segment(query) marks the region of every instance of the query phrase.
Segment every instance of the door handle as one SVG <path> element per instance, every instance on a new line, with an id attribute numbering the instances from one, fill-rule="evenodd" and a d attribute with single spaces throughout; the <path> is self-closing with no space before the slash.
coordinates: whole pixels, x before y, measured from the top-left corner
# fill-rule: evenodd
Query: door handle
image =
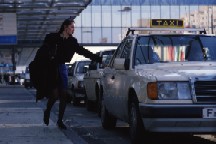
<path id="1" fill-rule="evenodd" d="M 111 79 L 115 79 L 115 78 L 114 74 L 111 78 Z"/>

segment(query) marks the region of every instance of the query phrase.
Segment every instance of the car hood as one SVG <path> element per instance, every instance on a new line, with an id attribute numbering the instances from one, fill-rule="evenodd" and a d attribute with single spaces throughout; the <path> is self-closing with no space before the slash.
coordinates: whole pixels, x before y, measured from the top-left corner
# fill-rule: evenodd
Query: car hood
<path id="1" fill-rule="evenodd" d="M 148 79 L 153 79 L 153 78 L 160 81 L 167 80 L 181 80 L 179 81 L 187 80 L 190 78 L 202 76 L 203 77 L 214 77 L 216 80 L 216 62 L 212 62 L 214 61 L 210 62 L 177 62 L 159 63 L 149 64 L 139 65 L 135 67 L 135 71 L 141 76 L 144 76 L 150 78 Z"/>

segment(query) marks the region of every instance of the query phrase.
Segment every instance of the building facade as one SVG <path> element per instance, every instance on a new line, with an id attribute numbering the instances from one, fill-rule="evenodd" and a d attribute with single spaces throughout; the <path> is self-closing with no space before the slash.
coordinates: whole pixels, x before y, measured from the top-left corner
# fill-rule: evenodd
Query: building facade
<path id="1" fill-rule="evenodd" d="M 199 1 L 197 0 L 116 0 L 92 0 L 91 4 L 78 16 L 75 19 L 76 26 L 75 35 L 80 43 L 86 44 L 99 45 L 115 45 L 119 43 L 125 35 L 128 28 L 131 27 L 149 27 L 149 19 L 184 19 L 184 23 L 185 27 L 204 28 L 206 29 L 207 33 L 215 33 L 216 19 L 216 7 L 213 5 L 216 5 L 216 1 L 212 0 Z"/>

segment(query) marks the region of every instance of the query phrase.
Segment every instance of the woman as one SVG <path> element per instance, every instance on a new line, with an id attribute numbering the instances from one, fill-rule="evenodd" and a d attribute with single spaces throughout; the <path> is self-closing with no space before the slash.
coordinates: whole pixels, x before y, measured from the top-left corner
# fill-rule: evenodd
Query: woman
<path id="1" fill-rule="evenodd" d="M 74 23 L 73 19 L 69 18 L 69 19 L 64 20 L 59 31 L 60 32 L 48 34 L 45 38 L 42 48 L 45 47 L 49 49 L 48 56 L 50 61 L 49 65 L 48 74 L 48 78 L 50 95 L 48 100 L 46 109 L 44 112 L 44 116 L 43 120 L 46 125 L 49 125 L 49 120 L 51 108 L 59 97 L 60 102 L 59 107 L 59 112 L 57 124 L 59 128 L 64 129 L 66 129 L 66 127 L 62 120 L 63 118 L 66 106 L 67 94 L 66 92 L 67 88 L 68 79 L 67 74 L 68 76 L 67 69 L 65 63 L 70 62 L 75 52 L 88 58 L 89 58 L 94 61 L 101 62 L 103 58 L 96 56 L 98 55 L 94 54 L 80 46 L 79 45 L 76 39 L 72 35 L 74 32 Z"/>

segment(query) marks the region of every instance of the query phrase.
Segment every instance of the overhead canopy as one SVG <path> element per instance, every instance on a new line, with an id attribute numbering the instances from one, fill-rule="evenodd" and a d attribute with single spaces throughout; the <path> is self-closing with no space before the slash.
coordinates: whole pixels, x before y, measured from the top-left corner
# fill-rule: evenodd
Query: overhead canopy
<path id="1" fill-rule="evenodd" d="M 17 47 L 23 47 L 27 45 L 34 46 L 35 43 L 37 47 L 39 45 L 40 45 L 42 40 L 43 40 L 46 33 L 54 32 L 58 30 L 60 26 L 64 19 L 71 17 L 74 18 L 80 14 L 88 5 L 91 1 L 91 0 L 55 0 L 4 0 L 0 0 L 0 22 L 5 20 L 3 19 L 2 19 L 1 15 L 7 13 L 12 13 L 16 14 L 17 28 L 17 39 L 18 43 Z M 4 25 L 6 26 L 4 27 L 10 28 L 10 22 Z M 7 46 L 1 46 L 0 44 L 0 48 L 7 48 Z M 0 36 L 2 33 L 0 29 L 0 31 Z"/>
<path id="2" fill-rule="evenodd" d="M 92 4 L 95 5 L 216 5 L 216 0 L 92 0 Z"/>

